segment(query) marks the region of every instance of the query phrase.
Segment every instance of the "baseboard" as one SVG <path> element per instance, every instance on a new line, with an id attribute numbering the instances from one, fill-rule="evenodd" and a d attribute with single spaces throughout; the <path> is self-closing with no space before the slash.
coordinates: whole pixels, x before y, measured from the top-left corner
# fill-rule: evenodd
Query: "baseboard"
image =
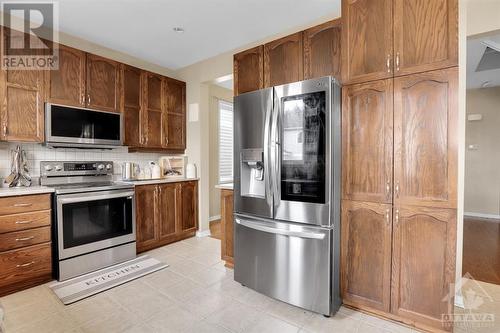
<path id="1" fill-rule="evenodd" d="M 480 218 L 493 219 L 498 220 L 499 224 L 500 222 L 500 215 L 492 214 L 488 214 L 473 212 L 464 212 L 464 217 L 475 217 Z"/>
<path id="2" fill-rule="evenodd" d="M 210 222 L 214 221 L 219 220 L 221 219 L 221 215 L 215 215 L 217 216 L 213 216 L 209 218 L 209 222 Z"/>
<path id="3" fill-rule="evenodd" d="M 196 237 L 207 237 L 211 235 L 211 234 L 210 230 L 205 230 L 203 231 L 196 231 Z"/>

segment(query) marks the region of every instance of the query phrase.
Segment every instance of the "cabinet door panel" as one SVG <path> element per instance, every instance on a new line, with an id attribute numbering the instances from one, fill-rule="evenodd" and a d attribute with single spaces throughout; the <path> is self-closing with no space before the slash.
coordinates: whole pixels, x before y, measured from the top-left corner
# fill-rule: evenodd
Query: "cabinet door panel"
<path id="1" fill-rule="evenodd" d="M 145 145 L 149 148 L 161 148 L 164 141 L 164 106 L 163 97 L 164 81 L 161 76 L 150 73 L 148 73 L 146 80 L 147 85 L 146 90 L 146 101 L 145 124 L 146 140 Z"/>
<path id="2" fill-rule="evenodd" d="M 342 296 L 344 301 L 354 306 L 367 309 L 373 309 L 390 312 L 391 245 L 392 229 L 392 212 L 391 205 L 349 201 L 342 201 L 342 210 L 341 272 Z"/>
<path id="3" fill-rule="evenodd" d="M 392 77 L 393 31 L 393 15 L 392 8 L 393 0 L 342 0 L 342 75 L 344 83 L 357 83 Z"/>
<path id="4" fill-rule="evenodd" d="M 85 106 L 85 72 L 86 56 L 85 52 L 62 45 L 59 45 L 59 69 L 49 71 L 50 80 L 47 88 L 48 90 L 48 100 L 52 103 L 76 106 L 80 107 Z"/>
<path id="5" fill-rule="evenodd" d="M 234 260 L 233 231 L 234 230 L 233 215 L 233 205 L 234 201 L 233 190 L 221 190 L 221 233 L 222 237 L 221 242 L 221 247 L 222 259 L 227 261 L 229 265 L 232 265 Z"/>
<path id="6" fill-rule="evenodd" d="M 141 128 L 142 118 L 141 120 L 142 102 L 142 72 L 140 69 L 128 66 L 124 66 L 123 74 L 124 76 L 124 95 L 123 93 L 124 128 L 125 138 L 124 143 L 129 146 L 136 147 L 142 145 L 143 141 L 143 132 Z"/>
<path id="7" fill-rule="evenodd" d="M 261 89 L 264 87 L 263 51 L 263 45 L 235 54 L 233 59 L 234 91 L 234 96 L 244 93 Z"/>
<path id="8" fill-rule="evenodd" d="M 164 144 L 167 149 L 184 150 L 186 147 L 186 133 L 185 129 L 186 125 L 186 83 L 172 79 L 167 79 L 166 82 L 166 123 L 166 133 L 163 135 L 167 138 Z"/>
<path id="9" fill-rule="evenodd" d="M 118 62 L 91 54 L 87 54 L 87 106 L 94 109 L 113 112 L 120 112 L 120 97 L 122 88 L 120 70 L 121 66 Z"/>
<path id="10" fill-rule="evenodd" d="M 443 329 L 441 320 L 443 314 L 453 313 L 453 293 L 449 295 L 455 276 L 456 219 L 456 211 L 452 209 L 443 209 L 409 206 L 395 206 L 394 217 L 392 286 L 391 311 L 398 316 L 438 328 Z"/>
<path id="11" fill-rule="evenodd" d="M 158 238 L 157 221 L 157 194 L 156 185 L 144 185 L 135 187 L 136 216 L 137 249 L 140 251 L 157 242 Z"/>
<path id="12" fill-rule="evenodd" d="M 343 87 L 343 110 L 342 114 L 343 120 L 343 156 L 342 160 L 343 186 L 343 199 L 388 203 L 392 202 L 393 128 L 393 89 L 392 78 L 368 83 Z"/>
<path id="13" fill-rule="evenodd" d="M 197 182 L 183 182 L 181 192 L 181 213 L 182 219 L 181 223 L 182 231 L 195 230 L 198 225 L 197 199 L 198 201 L 197 186 Z"/>
<path id="14" fill-rule="evenodd" d="M 394 53 L 396 57 L 395 72 L 396 76 L 450 67 L 458 65 L 458 0 L 394 0 Z"/>
<path id="15" fill-rule="evenodd" d="M 172 149 L 185 149 L 185 117 L 182 115 L 168 114 L 167 119 L 167 124 L 168 128 L 167 130 L 168 134 L 167 139 L 167 148 Z"/>
<path id="16" fill-rule="evenodd" d="M 456 68 L 413 75 L 395 79 L 394 90 L 394 139 L 395 155 L 394 174 L 395 204 L 408 204 L 433 207 L 445 207 L 452 208 L 456 207 L 457 157 L 457 139 L 456 135 L 457 119 L 457 82 L 458 72 Z"/>
<path id="17" fill-rule="evenodd" d="M 340 74 L 341 52 L 341 23 L 340 18 L 314 27 L 304 31 L 304 79 L 316 78 L 329 75 L 335 76 L 339 79 Z"/>
<path id="18" fill-rule="evenodd" d="M 177 184 L 173 183 L 174 184 L 167 184 L 159 185 L 159 236 L 160 240 L 167 238 L 171 236 L 175 236 L 176 231 L 177 231 L 176 227 L 177 217 L 179 215 L 177 209 L 178 194 L 177 188 Z"/>
<path id="19" fill-rule="evenodd" d="M 264 45 L 264 83 L 265 87 L 269 87 L 289 83 L 303 80 L 303 39 L 302 32 L 301 32 L 276 40 Z"/>

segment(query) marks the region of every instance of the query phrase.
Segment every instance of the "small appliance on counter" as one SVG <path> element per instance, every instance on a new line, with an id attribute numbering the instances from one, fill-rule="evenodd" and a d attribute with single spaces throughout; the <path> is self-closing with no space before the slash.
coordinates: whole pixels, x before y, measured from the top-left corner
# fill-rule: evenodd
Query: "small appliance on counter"
<path id="1" fill-rule="evenodd" d="M 135 180 L 137 179 L 139 175 L 140 169 L 139 165 L 137 163 L 129 162 L 124 162 L 122 165 L 122 180 Z"/>
<path id="2" fill-rule="evenodd" d="M 186 178 L 188 178 L 192 179 L 197 178 L 197 169 L 195 164 L 190 164 L 192 163 L 188 164 L 187 163 L 186 170 Z"/>
<path id="3" fill-rule="evenodd" d="M 15 150 L 11 150 L 11 173 L 5 178 L 4 183 L 8 184 L 9 187 L 20 187 L 22 186 L 27 187 L 31 186 L 31 178 L 29 172 L 26 155 L 26 152 L 18 145 Z"/>

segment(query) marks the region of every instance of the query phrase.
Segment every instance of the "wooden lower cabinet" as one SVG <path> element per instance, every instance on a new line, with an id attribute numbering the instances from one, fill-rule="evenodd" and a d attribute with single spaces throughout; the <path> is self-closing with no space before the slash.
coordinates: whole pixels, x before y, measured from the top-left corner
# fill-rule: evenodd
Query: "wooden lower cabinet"
<path id="1" fill-rule="evenodd" d="M 22 290 L 52 280 L 51 224 L 50 195 L 46 194 L 37 195 L 17 196 L 0 198 L 0 296 Z"/>
<path id="2" fill-rule="evenodd" d="M 152 185 L 146 185 L 136 186 L 135 192 L 136 200 L 136 218 L 137 252 L 141 252 L 161 246 L 183 239 L 194 236 L 198 227 L 198 186 L 197 181 L 183 181 L 185 182 L 168 183 Z"/>
<path id="3" fill-rule="evenodd" d="M 454 295 L 454 290 L 449 290 L 455 279 L 456 210 L 448 209 L 408 206 L 394 206 L 393 255 L 391 297 L 391 313 L 425 328 L 429 327 L 451 331 L 451 327 L 443 327 L 442 315 L 453 313 Z"/>
<path id="4" fill-rule="evenodd" d="M 221 206 L 221 258 L 226 262 L 225 266 L 230 268 L 234 267 L 234 256 L 233 239 L 234 235 L 233 214 L 233 190 L 222 189 L 220 202 Z"/>

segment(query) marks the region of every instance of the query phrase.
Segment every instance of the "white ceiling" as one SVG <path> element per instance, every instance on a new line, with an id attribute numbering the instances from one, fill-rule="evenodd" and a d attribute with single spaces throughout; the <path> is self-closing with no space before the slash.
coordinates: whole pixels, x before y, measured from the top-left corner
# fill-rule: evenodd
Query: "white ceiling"
<path id="1" fill-rule="evenodd" d="M 484 37 L 469 38 L 467 41 L 467 89 L 472 89 L 481 88 L 485 82 L 489 82 L 487 87 L 500 86 L 500 68 L 491 70 L 480 71 L 476 71 L 479 63 L 487 46 L 483 43 L 500 46 L 500 34 Z"/>
<path id="2" fill-rule="evenodd" d="M 299 26 L 306 25 L 324 17 L 340 17 L 340 0 L 118 0 L 59 0 L 59 30 L 64 32 L 159 65 L 175 70 L 200 61 Z M 185 32 L 180 34 L 173 31 L 173 27 L 183 27 Z"/>

